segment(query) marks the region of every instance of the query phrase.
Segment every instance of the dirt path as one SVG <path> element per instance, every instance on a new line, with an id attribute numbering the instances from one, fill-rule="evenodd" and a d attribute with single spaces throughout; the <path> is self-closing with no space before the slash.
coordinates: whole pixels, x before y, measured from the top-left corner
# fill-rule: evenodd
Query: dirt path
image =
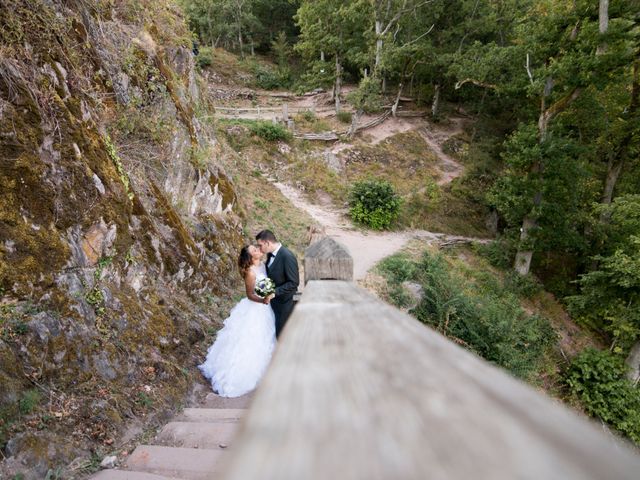
<path id="1" fill-rule="evenodd" d="M 306 212 L 324 228 L 327 234 L 348 248 L 354 260 L 354 280 L 362 280 L 373 266 L 383 259 L 402 249 L 409 240 L 418 238 L 435 243 L 470 240 L 484 242 L 488 240 L 435 233 L 422 230 L 418 230 L 398 232 L 375 232 L 357 230 L 346 216 L 346 212 L 342 212 L 329 206 L 313 204 L 308 201 L 300 191 L 289 185 L 273 181 L 273 184 L 298 208 Z"/>
<path id="2" fill-rule="evenodd" d="M 454 126 L 452 129 L 436 129 L 424 127 L 417 130 L 420 135 L 431 149 L 435 152 L 439 160 L 439 166 L 442 176 L 437 183 L 439 185 L 444 185 L 449 183 L 454 179 L 460 176 L 463 172 L 463 166 L 455 159 L 444 152 L 441 148 L 447 140 L 463 132 L 462 127 L 463 118 L 453 118 Z"/>

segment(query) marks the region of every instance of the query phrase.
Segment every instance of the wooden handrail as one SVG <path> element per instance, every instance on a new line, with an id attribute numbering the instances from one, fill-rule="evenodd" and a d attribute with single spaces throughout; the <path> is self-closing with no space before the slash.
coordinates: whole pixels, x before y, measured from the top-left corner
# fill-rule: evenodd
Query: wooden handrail
<path id="1" fill-rule="evenodd" d="M 640 475 L 640 456 L 570 410 L 453 343 L 411 317 L 376 298 L 349 281 L 310 281 L 286 326 L 271 365 L 256 394 L 221 477 L 226 480 L 407 479 L 487 480 L 508 479 L 638 479 Z"/>

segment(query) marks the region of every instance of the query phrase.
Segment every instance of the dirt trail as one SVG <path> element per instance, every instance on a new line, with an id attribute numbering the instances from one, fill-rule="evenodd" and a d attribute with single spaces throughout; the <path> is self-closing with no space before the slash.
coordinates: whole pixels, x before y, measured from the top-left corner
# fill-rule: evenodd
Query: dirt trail
<path id="1" fill-rule="evenodd" d="M 383 259 L 402 249 L 407 242 L 415 237 L 435 243 L 440 242 L 468 240 L 483 242 L 488 240 L 435 233 L 422 230 L 417 230 L 398 232 L 376 232 L 362 231 L 355 228 L 346 216 L 346 212 L 340 211 L 328 206 L 313 204 L 308 201 L 300 191 L 289 185 L 273 181 L 273 184 L 298 208 L 306 212 L 325 228 L 327 234 L 348 248 L 354 260 L 354 280 L 362 280 L 373 266 Z"/>
<path id="2" fill-rule="evenodd" d="M 455 126 L 451 129 L 438 129 L 436 130 L 425 127 L 418 129 L 418 132 L 427 144 L 436 154 L 439 160 L 439 166 L 442 176 L 437 183 L 439 185 L 444 185 L 449 183 L 454 179 L 460 176 L 463 172 L 463 166 L 455 159 L 444 152 L 441 148 L 447 140 L 463 132 L 462 125 L 463 119 L 458 117 L 451 119 Z"/>

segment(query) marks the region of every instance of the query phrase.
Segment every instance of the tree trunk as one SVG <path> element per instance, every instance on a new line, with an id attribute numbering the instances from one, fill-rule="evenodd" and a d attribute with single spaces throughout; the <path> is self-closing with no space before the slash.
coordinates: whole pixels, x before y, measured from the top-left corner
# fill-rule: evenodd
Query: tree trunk
<path id="1" fill-rule="evenodd" d="M 337 115 L 340 111 L 341 107 L 340 102 L 341 84 L 341 80 L 342 68 L 340 62 L 339 56 L 340 55 L 336 54 L 335 63 L 336 61 L 336 75 L 334 91 L 335 110 Z"/>
<path id="2" fill-rule="evenodd" d="M 532 211 L 524 217 L 521 229 L 520 243 L 514 264 L 514 268 L 520 275 L 528 275 L 533 254 L 533 239 L 530 238 L 531 231 L 537 227 L 537 219 L 532 212 L 537 210 L 542 201 L 542 192 L 539 191 L 534 195 Z M 553 80 L 550 76 L 546 81 L 541 100 L 541 107 L 538 125 L 539 142 L 542 143 L 546 140 L 548 133 L 548 128 L 551 121 L 557 114 L 564 110 L 581 94 L 581 88 L 576 88 L 568 94 L 547 108 L 546 107 L 546 100 L 550 95 L 554 84 Z M 540 158 L 533 163 L 530 169 L 531 173 L 542 175 L 544 168 L 543 158 Z"/>
<path id="3" fill-rule="evenodd" d="M 244 52 L 242 36 L 242 32 L 240 24 L 238 24 L 238 38 L 240 53 L 241 58 L 244 58 Z"/>
<path id="4" fill-rule="evenodd" d="M 353 114 L 352 118 L 352 122 L 350 127 L 347 133 L 347 138 L 351 138 L 355 135 L 359 121 L 363 113 L 363 110 L 359 109 Z"/>
<path id="5" fill-rule="evenodd" d="M 392 116 L 396 117 L 396 114 L 400 99 L 402 93 L 403 85 L 401 82 L 398 87 L 398 92 L 393 106 L 392 107 Z"/>
<path id="6" fill-rule="evenodd" d="M 609 19 L 608 12 L 609 4 L 609 0 L 599 0 L 599 34 L 603 35 L 607 32 L 608 28 L 608 23 Z M 599 55 L 605 53 L 607 47 L 605 42 L 601 42 L 597 49 L 596 54 Z"/>
<path id="7" fill-rule="evenodd" d="M 381 54 L 383 45 L 382 32 L 382 24 L 380 20 L 376 20 L 375 23 L 376 45 L 375 60 L 373 72 L 374 77 L 377 74 L 381 59 Z"/>
<path id="8" fill-rule="evenodd" d="M 612 202 L 614 190 L 628 154 L 629 146 L 632 140 L 638 110 L 640 101 L 640 84 L 639 80 L 640 60 L 635 60 L 633 67 L 633 76 L 631 96 L 629 106 L 626 117 L 628 121 L 627 122 L 626 132 L 619 145 L 615 154 L 610 157 L 608 163 L 604 189 L 601 202 L 603 204 L 610 205 Z M 607 213 L 603 212 L 601 216 L 601 221 L 607 221 Z"/>
<path id="9" fill-rule="evenodd" d="M 517 273 L 524 276 L 529 273 L 533 254 L 533 240 L 531 237 L 531 231 L 537 227 L 537 220 L 532 212 L 541 204 L 542 198 L 542 192 L 537 192 L 534 197 L 533 203 L 534 207 L 531 212 L 524 217 L 521 229 L 520 242 L 514 263 L 514 268 Z M 546 139 L 548 130 L 548 125 L 551 117 L 546 107 L 546 99 L 551 93 L 553 86 L 553 81 L 550 76 L 546 81 L 541 101 L 541 109 L 538 123 L 539 143 L 543 143 Z M 537 159 L 530 168 L 530 172 L 542 174 L 543 168 L 542 159 Z"/>
<path id="10" fill-rule="evenodd" d="M 323 62 L 325 62 L 325 53 L 326 52 L 322 51 L 320 53 L 320 60 Z"/>
<path id="11" fill-rule="evenodd" d="M 636 385 L 637 385 L 640 380 L 640 341 L 638 341 L 632 348 L 626 360 L 626 364 L 628 365 L 629 369 L 627 373 L 627 378 Z"/>
<path id="12" fill-rule="evenodd" d="M 382 94 L 385 94 L 386 92 L 386 87 L 387 81 L 386 76 L 383 76 L 382 79 L 382 84 L 381 86 Z"/>
<path id="13" fill-rule="evenodd" d="M 433 98 L 431 111 L 432 119 L 436 119 L 437 118 L 439 113 L 440 97 L 440 88 L 441 90 L 440 84 L 436 84 Z"/>

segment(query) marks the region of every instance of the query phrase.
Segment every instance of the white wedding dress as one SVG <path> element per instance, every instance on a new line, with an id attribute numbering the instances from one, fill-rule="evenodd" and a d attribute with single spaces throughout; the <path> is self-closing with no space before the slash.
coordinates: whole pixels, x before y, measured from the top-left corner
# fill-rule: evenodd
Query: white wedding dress
<path id="1" fill-rule="evenodd" d="M 275 317 L 272 309 L 269 305 L 258 303 L 244 298 L 233 307 L 228 318 L 224 322 L 224 326 L 218 333 L 215 341 L 208 351 L 205 362 L 198 367 L 206 378 L 210 380 L 214 391 L 224 397 L 238 397 L 256 388 L 270 361 L 276 340 L 275 335 Z M 256 274 L 256 281 L 266 277 L 266 269 L 264 264 L 250 267 Z"/>

